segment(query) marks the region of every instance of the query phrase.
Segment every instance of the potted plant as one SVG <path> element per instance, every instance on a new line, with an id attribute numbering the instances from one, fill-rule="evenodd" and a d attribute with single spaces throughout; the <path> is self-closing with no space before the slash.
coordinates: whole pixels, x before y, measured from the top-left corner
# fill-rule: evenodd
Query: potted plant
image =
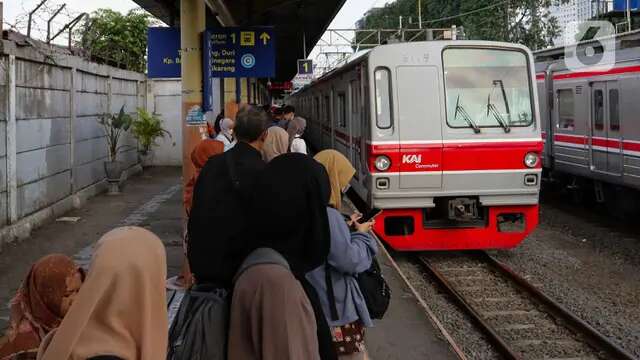
<path id="1" fill-rule="evenodd" d="M 132 121 L 132 131 L 133 135 L 138 141 L 138 151 L 144 164 L 144 160 L 149 158 L 153 146 L 157 146 L 156 139 L 163 138 L 168 135 L 171 139 L 171 133 L 163 128 L 161 119 L 154 114 L 151 114 L 142 108 L 137 108 L 137 118 Z"/>
<path id="2" fill-rule="evenodd" d="M 110 185 L 110 193 L 118 193 L 120 180 L 124 169 L 121 161 L 117 159 L 118 153 L 127 145 L 121 145 L 120 142 L 123 135 L 127 132 L 131 125 L 132 121 L 131 116 L 125 113 L 123 105 L 118 114 L 104 114 L 99 120 L 100 125 L 102 125 L 106 136 L 109 153 L 109 161 L 105 161 L 104 166 L 107 178 Z"/>

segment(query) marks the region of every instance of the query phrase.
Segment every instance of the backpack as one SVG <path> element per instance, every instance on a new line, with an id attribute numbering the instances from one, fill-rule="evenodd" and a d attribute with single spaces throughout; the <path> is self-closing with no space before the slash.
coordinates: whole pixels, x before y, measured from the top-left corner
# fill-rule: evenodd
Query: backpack
<path id="1" fill-rule="evenodd" d="M 228 291 L 211 285 L 196 285 L 185 293 L 174 321 L 171 325 L 169 333 L 169 344 L 167 360 L 227 360 L 227 347 L 230 306 L 230 295 Z M 234 283 L 243 272 L 254 266 L 261 264 L 276 264 L 288 268 L 288 264 L 282 256 L 273 250 L 265 248 L 260 248 L 251 253 L 245 260 L 238 270 L 234 278 Z"/>
<path id="2" fill-rule="evenodd" d="M 369 269 L 355 276 L 357 282 L 366 304 L 369 314 L 372 319 L 382 319 L 386 312 L 389 306 L 391 297 L 391 290 L 382 274 L 380 266 L 376 258 L 372 258 L 372 263 Z M 325 282 L 326 282 L 332 320 L 336 320 L 339 318 L 336 306 L 332 280 L 330 272 L 332 268 L 328 263 L 325 266 Z"/>
<path id="3" fill-rule="evenodd" d="M 170 327 L 168 347 L 167 360 L 226 360 L 228 327 L 230 304 L 230 296 L 226 289 L 215 288 L 211 285 L 194 285 L 191 289 L 186 291 L 179 308 L 177 315 Z"/>

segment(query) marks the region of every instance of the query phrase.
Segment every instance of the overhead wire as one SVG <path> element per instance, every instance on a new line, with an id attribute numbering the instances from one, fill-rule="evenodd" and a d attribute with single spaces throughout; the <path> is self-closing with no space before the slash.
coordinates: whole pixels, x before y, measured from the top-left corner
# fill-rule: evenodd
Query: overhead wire
<path id="1" fill-rule="evenodd" d="M 450 20 L 461 17 L 484 11 L 503 5 L 510 0 L 504 0 L 493 4 L 480 8 L 472 10 L 462 13 L 455 15 L 444 17 L 438 19 L 426 20 L 422 20 L 422 24 L 429 23 L 433 23 L 445 21 Z M 411 25 L 417 24 L 420 22 L 410 22 Z"/>

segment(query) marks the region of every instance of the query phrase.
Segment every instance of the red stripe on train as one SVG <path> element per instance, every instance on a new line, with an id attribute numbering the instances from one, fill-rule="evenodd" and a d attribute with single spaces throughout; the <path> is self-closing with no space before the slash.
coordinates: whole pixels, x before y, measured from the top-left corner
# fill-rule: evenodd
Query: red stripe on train
<path id="1" fill-rule="evenodd" d="M 369 164 L 371 173 L 379 172 L 375 169 L 375 159 L 380 155 L 384 155 L 390 158 L 392 166 L 387 172 L 429 172 L 452 171 L 497 170 L 510 170 L 525 169 L 524 156 L 529 152 L 541 153 L 543 148 L 543 142 L 532 141 L 532 142 L 462 143 L 436 144 L 417 144 L 401 145 L 397 144 L 369 145 L 370 162 Z"/>
<path id="2" fill-rule="evenodd" d="M 554 141 L 587 146 L 589 145 L 588 137 L 580 135 L 569 135 L 558 134 L 554 135 Z M 607 139 L 595 137 L 591 139 L 591 145 L 596 146 L 609 148 L 616 149 L 620 149 L 621 141 L 618 139 Z M 623 150 L 634 151 L 640 152 L 640 143 L 626 141 L 622 141 L 622 146 Z"/>
<path id="3" fill-rule="evenodd" d="M 593 71 L 585 71 L 573 72 L 562 74 L 555 74 L 552 79 L 556 80 L 571 79 L 588 77 L 603 76 L 620 74 L 640 72 L 640 66 L 628 66 L 626 67 L 620 67 L 602 71 L 595 70 Z"/>

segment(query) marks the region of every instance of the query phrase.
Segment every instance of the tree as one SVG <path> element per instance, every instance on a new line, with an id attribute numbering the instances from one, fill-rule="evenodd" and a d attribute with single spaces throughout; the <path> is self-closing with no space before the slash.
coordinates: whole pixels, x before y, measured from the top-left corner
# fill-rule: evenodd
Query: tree
<path id="1" fill-rule="evenodd" d="M 145 12 L 138 10 L 133 10 L 125 15 L 119 12 L 108 9 L 99 9 L 91 14 L 88 20 L 84 22 L 79 31 L 80 39 L 78 46 L 86 50 L 92 58 L 96 58 L 115 63 L 128 69 L 139 72 L 145 72 L 146 66 L 147 28 L 154 22 L 151 16 Z"/>
<path id="2" fill-rule="evenodd" d="M 568 2 L 568 0 L 506 0 L 502 1 L 488 0 L 422 0 L 423 28 L 447 28 L 455 25 L 464 27 L 466 38 L 471 39 L 515 42 L 526 45 L 533 49 L 538 49 L 553 45 L 553 40 L 561 31 L 556 18 L 552 17 L 548 9 L 550 6 Z M 356 24 L 359 29 L 397 29 L 399 25 L 399 16 L 413 21 L 403 23 L 403 28 L 414 29 L 418 27 L 417 14 L 417 0 L 397 0 L 382 7 L 370 11 Z"/>

